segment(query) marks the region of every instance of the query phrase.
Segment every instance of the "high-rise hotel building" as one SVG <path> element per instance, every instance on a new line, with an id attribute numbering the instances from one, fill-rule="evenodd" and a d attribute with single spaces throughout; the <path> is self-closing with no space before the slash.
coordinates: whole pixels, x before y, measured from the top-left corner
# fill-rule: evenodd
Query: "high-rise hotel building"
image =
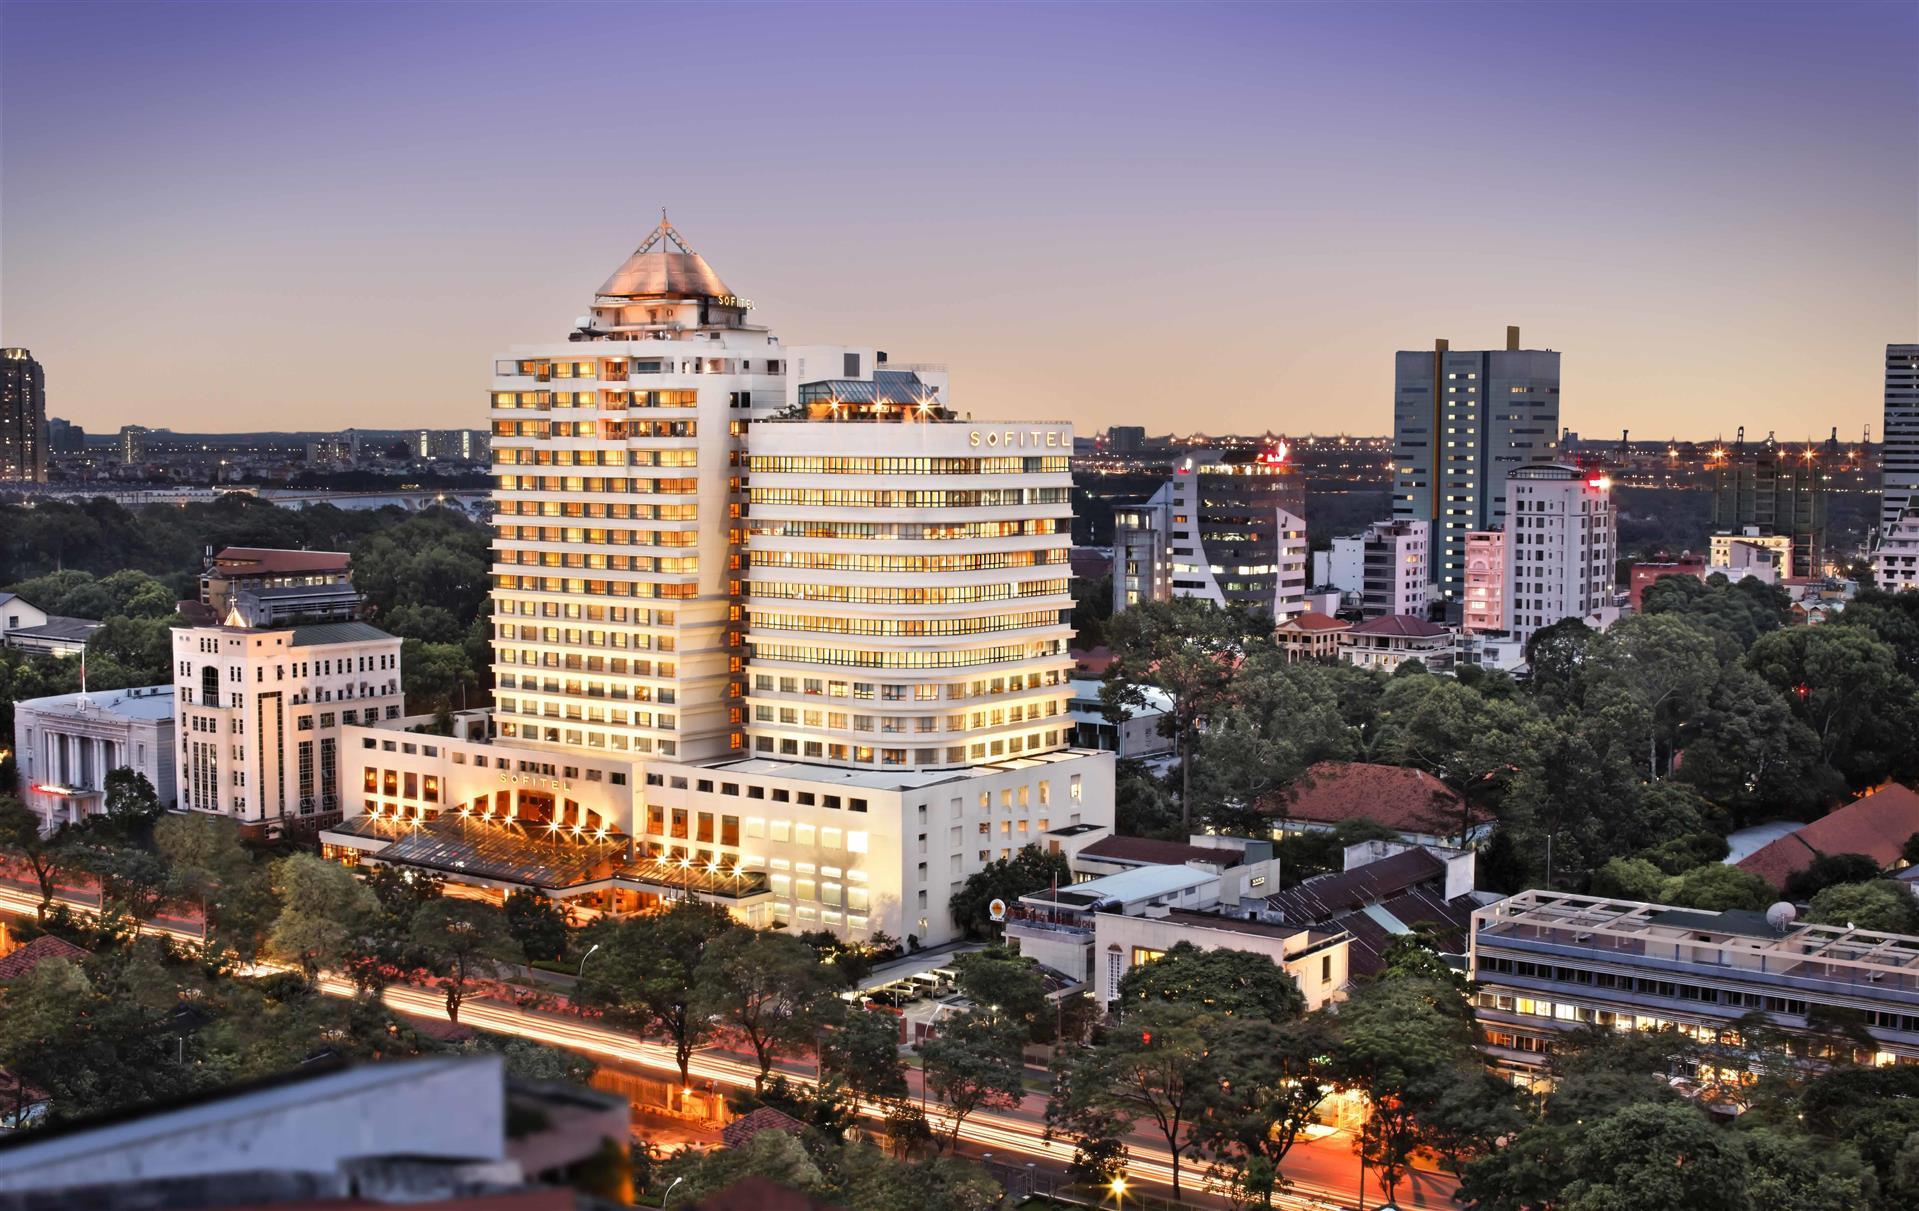
<path id="1" fill-rule="evenodd" d="M 1070 426 L 958 420 L 949 406 L 943 368 L 893 364 L 875 347 L 783 345 L 665 220 L 605 283 L 565 341 L 515 350 L 494 363 L 491 441 L 496 474 L 492 739 L 408 740 L 363 727 L 346 778 L 350 818 L 322 839 L 343 860 L 410 863 L 498 891 L 525 885 L 605 911 L 630 911 L 678 894 L 725 902 L 749 922 L 940 941 L 954 935 L 946 903 L 967 875 L 1029 842 L 1070 854 L 1111 829 L 1112 756 L 1070 749 Z M 432 779 L 434 803 L 406 797 Z"/>

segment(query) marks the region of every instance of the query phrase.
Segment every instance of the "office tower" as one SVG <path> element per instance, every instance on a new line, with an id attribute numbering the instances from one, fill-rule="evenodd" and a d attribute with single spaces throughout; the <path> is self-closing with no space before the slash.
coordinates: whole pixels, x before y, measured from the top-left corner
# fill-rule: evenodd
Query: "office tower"
<path id="1" fill-rule="evenodd" d="M 1826 476 L 1815 449 L 1787 450 L 1769 436 L 1763 444 L 1750 448 L 1741 445 L 1713 456 L 1714 486 L 1711 519 L 1715 532 L 1743 534 L 1750 529 L 1760 536 L 1782 536 L 1791 538 L 1790 566 L 1781 570 L 1791 577 L 1811 577 L 1824 574 L 1827 515 Z"/>
<path id="2" fill-rule="evenodd" d="M 1464 588 L 1466 533 L 1502 527 L 1506 514 L 1505 476 L 1516 467 L 1552 463 L 1558 456 L 1560 355 L 1554 351 L 1520 349 L 1518 327 L 1508 327 L 1505 350 L 1456 351 L 1443 339 L 1430 351 L 1403 351 L 1396 353 L 1394 416 L 1394 517 L 1429 521 L 1431 529 L 1430 579 L 1445 601 L 1458 601 Z"/>
<path id="3" fill-rule="evenodd" d="M 1882 463 L 1882 503 L 1880 526 L 1883 533 L 1891 531 L 1904 510 L 1919 505 L 1919 344 L 1890 344 L 1886 347 Z"/>
<path id="4" fill-rule="evenodd" d="M 45 381 L 44 369 L 26 348 L 9 347 L 0 349 L 0 480 L 45 482 L 47 457 Z"/>
<path id="5" fill-rule="evenodd" d="M 1507 477 L 1509 504 L 1504 598 L 1508 632 L 1523 645 L 1538 630 L 1570 617 L 1610 619 L 1615 603 L 1616 514 L 1611 499 L 1611 480 L 1604 475 L 1565 465 L 1519 467 Z"/>
<path id="6" fill-rule="evenodd" d="M 1163 600 L 1175 595 L 1200 597 L 1220 605 L 1237 605 L 1260 611 L 1279 623 L 1303 611 L 1310 553 L 1305 534 L 1303 484 L 1287 461 L 1284 443 L 1256 454 L 1201 452 L 1180 459 L 1172 478 L 1144 503 L 1115 509 L 1115 561 L 1121 572 L 1114 594 L 1116 612 L 1144 598 Z"/>
<path id="7" fill-rule="evenodd" d="M 339 813 L 343 793 L 342 729 L 401 716 L 401 641 L 363 622 L 256 628 L 236 625 L 182 626 L 172 630 L 179 800 L 183 809 L 226 815 L 243 824 L 269 827 Z M 424 793 L 437 802 L 437 780 Z"/>
<path id="8" fill-rule="evenodd" d="M 144 451 L 144 437 L 151 431 L 140 425 L 124 425 L 119 432 L 120 459 L 123 463 L 130 464 L 137 463 L 142 459 Z"/>
<path id="9" fill-rule="evenodd" d="M 1143 426 L 1109 426 L 1106 431 L 1103 445 L 1105 453 L 1118 454 L 1128 454 L 1137 453 L 1144 447 L 1146 434 Z"/>
<path id="10" fill-rule="evenodd" d="M 1462 631 L 1468 634 L 1504 632 L 1507 628 L 1505 601 L 1505 576 L 1508 553 L 1506 532 L 1500 530 L 1476 531 L 1466 535 L 1466 567 Z"/>

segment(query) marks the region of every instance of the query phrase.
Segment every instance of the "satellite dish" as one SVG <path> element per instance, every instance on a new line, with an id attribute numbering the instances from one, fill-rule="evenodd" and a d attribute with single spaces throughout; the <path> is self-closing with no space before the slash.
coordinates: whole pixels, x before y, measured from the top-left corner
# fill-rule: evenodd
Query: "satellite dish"
<path id="1" fill-rule="evenodd" d="M 1795 905 L 1789 902 L 1780 901 L 1770 906 L 1766 912 L 1766 920 L 1773 929 L 1783 931 L 1797 919 L 1798 911 Z"/>

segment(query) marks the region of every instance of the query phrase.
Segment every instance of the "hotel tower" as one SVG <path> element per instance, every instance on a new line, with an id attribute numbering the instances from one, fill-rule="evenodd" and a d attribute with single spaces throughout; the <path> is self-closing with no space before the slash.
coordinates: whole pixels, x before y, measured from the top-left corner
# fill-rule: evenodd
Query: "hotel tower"
<path id="1" fill-rule="evenodd" d="M 496 710 L 448 742 L 359 728 L 346 798 L 359 811 L 323 839 L 342 860 L 409 863 L 500 892 L 524 885 L 604 911 L 633 911 L 681 894 L 726 902 L 751 923 L 942 941 L 953 935 L 946 902 L 967 875 L 1029 843 L 1070 854 L 1111 830 L 1112 756 L 1070 749 L 1070 426 L 1058 422 L 962 422 L 950 406 L 944 367 L 896 363 L 872 346 L 785 346 L 664 218 L 559 342 L 516 349 L 494 360 L 490 402 L 496 483 L 493 640 Z M 408 802 L 404 788 L 432 784 L 436 802 Z"/>

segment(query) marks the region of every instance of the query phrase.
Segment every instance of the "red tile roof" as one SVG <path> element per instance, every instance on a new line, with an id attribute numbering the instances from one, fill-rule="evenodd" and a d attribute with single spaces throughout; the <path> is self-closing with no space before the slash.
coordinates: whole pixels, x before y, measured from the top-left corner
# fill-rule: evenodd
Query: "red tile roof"
<path id="1" fill-rule="evenodd" d="M 229 547 L 220 551 L 215 557 L 215 571 L 240 575 L 320 571 L 347 571 L 351 556 L 345 552 Z"/>
<path id="2" fill-rule="evenodd" d="M 1330 825 L 1363 817 L 1398 831 L 1442 835 L 1456 830 L 1461 816 L 1461 796 L 1432 775 L 1412 768 L 1370 763 L 1317 762 L 1293 785 L 1260 801 L 1260 810 L 1309 823 Z M 1491 822 L 1491 815 L 1475 807 L 1471 818 L 1477 823 Z"/>
<path id="3" fill-rule="evenodd" d="M 740 1147 L 762 1131 L 777 1130 L 792 1134 L 798 1134 L 804 1130 L 805 1124 L 775 1108 L 762 1106 L 726 1125 L 721 1132 L 723 1143 L 728 1147 Z"/>
<path id="4" fill-rule="evenodd" d="M 1443 636 L 1450 633 L 1447 627 L 1422 619 L 1405 615 L 1386 615 L 1365 621 L 1352 629 L 1351 634 L 1417 638 L 1425 638 Z"/>
<path id="5" fill-rule="evenodd" d="M 1351 629 L 1353 625 L 1350 621 L 1322 613 L 1309 612 L 1298 615 L 1281 624 L 1277 629 L 1283 631 L 1307 632 Z"/>
<path id="6" fill-rule="evenodd" d="M 1076 662 L 1077 668 L 1093 676 L 1103 676 L 1115 658 L 1110 648 L 1105 646 L 1099 646 L 1091 649 L 1073 649 L 1071 653 Z"/>
<path id="7" fill-rule="evenodd" d="M 1776 887 L 1783 887 L 1788 877 L 1809 866 L 1816 856 L 1858 853 L 1872 857 L 1884 869 L 1899 860 L 1904 842 L 1919 830 L 1919 793 L 1899 784 L 1891 784 L 1834 811 L 1791 834 L 1768 843 L 1737 863 L 1740 868 L 1759 875 Z"/>
<path id="8" fill-rule="evenodd" d="M 1236 866 L 1242 862 L 1243 856 L 1237 849 L 1200 846 L 1172 841 L 1126 836 L 1110 836 L 1099 840 L 1081 850 L 1081 857 L 1147 865 L 1183 865 L 1195 862 L 1222 867 Z"/>
<path id="9" fill-rule="evenodd" d="M 0 981 L 9 981 L 30 972 L 41 962 L 55 958 L 62 958 L 77 963 L 85 959 L 89 953 L 84 949 L 57 936 L 47 934 L 32 939 L 0 958 Z"/>

